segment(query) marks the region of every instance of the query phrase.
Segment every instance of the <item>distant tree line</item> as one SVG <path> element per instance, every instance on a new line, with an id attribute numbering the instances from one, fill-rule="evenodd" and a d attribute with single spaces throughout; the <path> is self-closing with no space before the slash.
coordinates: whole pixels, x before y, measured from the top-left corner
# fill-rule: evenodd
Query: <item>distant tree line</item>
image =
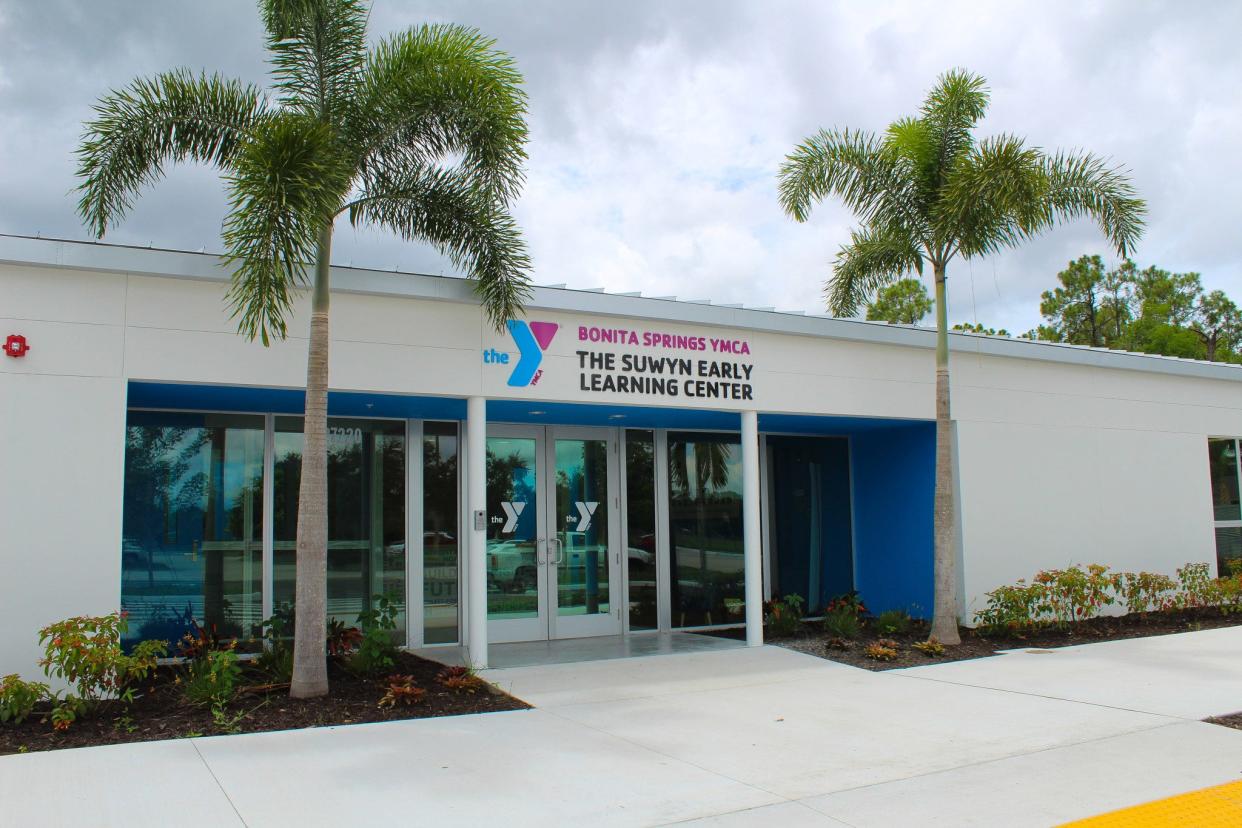
<path id="1" fill-rule="evenodd" d="M 1109 270 L 1099 255 L 1083 255 L 1057 274 L 1058 286 L 1041 294 L 1040 311 L 1045 323 L 1019 337 L 1023 338 L 1214 361 L 1242 363 L 1242 311 L 1222 290 L 1204 291 L 1199 272 L 1175 273 L 1153 266 L 1141 270 L 1129 258 Z M 880 290 L 867 310 L 867 320 L 917 325 L 933 308 L 928 292 L 920 280 L 907 277 Z M 954 330 L 1009 337 L 1009 332 L 970 323 L 954 325 Z"/>

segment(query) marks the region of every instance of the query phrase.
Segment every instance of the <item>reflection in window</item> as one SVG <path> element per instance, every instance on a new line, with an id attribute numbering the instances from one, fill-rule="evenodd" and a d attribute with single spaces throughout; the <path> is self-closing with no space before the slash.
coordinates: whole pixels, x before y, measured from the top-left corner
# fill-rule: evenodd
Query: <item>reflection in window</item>
<path id="1" fill-rule="evenodd" d="M 1212 495 L 1218 562 L 1218 574 L 1222 576 L 1229 574 L 1231 569 L 1242 556 L 1242 507 L 1239 502 L 1240 481 L 1242 470 L 1239 466 L 1239 441 L 1235 439 L 1209 439 L 1208 444 Z"/>
<path id="2" fill-rule="evenodd" d="M 404 644 L 405 616 L 405 423 L 391 421 L 330 418 L 328 424 L 328 507 L 327 616 L 353 626 L 359 613 L 370 606 L 375 597 L 384 594 L 400 607 L 397 642 Z M 274 607 L 294 603 L 295 593 L 296 529 L 303 441 L 301 417 L 277 417 L 276 422 L 274 484 Z"/>
<path id="3" fill-rule="evenodd" d="M 1216 521 L 1234 521 L 1242 519 L 1240 509 L 1237 440 L 1214 439 L 1209 441 L 1209 454 L 1214 514 Z"/>
<path id="4" fill-rule="evenodd" d="M 488 437 L 486 443 L 487 512 L 486 563 L 489 620 L 510 620 L 539 617 L 537 515 L 539 505 L 537 493 L 536 440 L 528 438 Z"/>
<path id="5" fill-rule="evenodd" d="M 247 640 L 258 635 L 262 609 L 262 517 L 263 417 L 251 416 L 131 411 L 127 418 L 123 515 L 121 606 L 130 613 L 130 628 L 125 640 L 162 639 L 173 645 L 189 630 L 191 620 L 215 628 L 220 635 Z"/>
<path id="6" fill-rule="evenodd" d="M 626 497 L 629 621 L 631 630 L 653 629 L 657 627 L 656 529 L 653 431 L 628 430 L 626 434 Z"/>
<path id="7" fill-rule="evenodd" d="M 669 520 L 672 623 L 674 627 L 739 623 L 744 619 L 744 575 L 740 441 L 736 435 L 697 434 L 670 432 L 668 436 L 669 453 L 670 509 Z"/>
<path id="8" fill-rule="evenodd" d="M 459 561 L 458 528 L 459 492 L 458 467 L 458 432 L 456 423 L 426 422 L 423 431 L 423 525 L 424 641 L 428 644 L 453 643 L 458 641 Z"/>

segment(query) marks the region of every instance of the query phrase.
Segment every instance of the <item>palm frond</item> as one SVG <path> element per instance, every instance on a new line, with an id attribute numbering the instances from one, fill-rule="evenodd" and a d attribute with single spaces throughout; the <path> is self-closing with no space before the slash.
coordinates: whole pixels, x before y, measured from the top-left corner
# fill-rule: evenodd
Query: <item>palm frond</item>
<path id="1" fill-rule="evenodd" d="M 349 145 L 361 148 L 359 162 L 363 169 L 377 165 L 394 169 L 403 165 L 428 166 L 459 155 L 462 167 L 506 204 L 517 195 L 524 180 L 526 96 L 521 87 L 522 77 L 511 57 L 495 48 L 495 41 L 470 28 L 452 25 L 426 25 L 386 39 L 373 49 L 363 70 L 358 102 L 351 117 Z"/>
<path id="2" fill-rule="evenodd" d="M 1001 135 L 985 140 L 957 158 L 947 177 L 933 214 L 933 225 L 937 237 L 956 247 L 964 256 L 986 255 L 1017 244 L 1043 230 L 1048 225 L 1047 198 L 1048 188 L 1042 153 L 1015 136 Z"/>
<path id="3" fill-rule="evenodd" d="M 228 248 L 226 264 L 235 265 L 228 297 L 242 334 L 268 344 L 272 337 L 285 338 L 286 320 L 292 305 L 291 288 L 307 283 L 306 266 L 315 259 L 321 230 L 333 219 L 348 189 L 350 168 L 337 152 L 331 127 L 314 118 L 287 111 L 269 120 L 244 147 L 229 173 L 230 211 L 221 233 Z"/>
<path id="4" fill-rule="evenodd" d="M 889 226 L 900 225 L 917 235 L 926 230 L 919 211 L 917 184 L 897 154 L 887 150 L 881 140 L 867 132 L 846 130 L 822 130 L 802 143 L 786 159 L 779 171 L 780 201 L 786 213 L 798 221 L 806 221 L 814 204 L 829 195 L 836 195 L 866 223 L 876 221 Z"/>
<path id="5" fill-rule="evenodd" d="M 363 0 L 263 0 L 261 10 L 266 32 L 271 66 L 282 101 L 289 107 L 315 115 L 337 124 L 343 123 L 349 115 L 349 104 L 366 56 L 366 31 L 368 8 Z"/>
<path id="6" fill-rule="evenodd" d="M 911 272 L 922 274 L 923 259 L 917 241 L 897 228 L 870 225 L 858 230 L 851 231 L 851 242 L 840 248 L 833 265 L 833 274 L 825 287 L 830 311 L 837 316 L 852 316 L 880 288 Z"/>
<path id="7" fill-rule="evenodd" d="M 973 145 L 972 130 L 985 113 L 989 100 L 985 78 L 962 69 L 953 69 L 941 75 L 927 96 L 921 109 L 921 119 L 927 126 L 937 147 L 938 158 L 935 167 L 942 181 L 957 158 Z"/>
<path id="8" fill-rule="evenodd" d="M 141 189 L 162 179 L 166 162 L 194 161 L 229 168 L 246 138 L 268 114 L 266 99 L 260 89 L 215 75 L 197 75 L 182 69 L 139 80 L 102 98 L 95 106 L 95 118 L 87 123 L 78 151 L 79 214 L 97 238 L 123 218 Z"/>
<path id="9" fill-rule="evenodd" d="M 432 244 L 468 273 L 481 300 L 490 323 L 500 331 L 506 322 L 522 314 L 522 303 L 530 298 L 530 261 L 519 229 L 506 208 L 490 189 L 480 187 L 473 177 L 463 171 L 421 166 L 389 171 L 373 171 L 366 177 L 362 193 L 348 207 L 351 224 L 372 223 L 388 228 L 408 240 L 421 240 Z"/>
<path id="10" fill-rule="evenodd" d="M 1048 190 L 1046 195 L 1049 225 L 1056 218 L 1069 219 L 1084 217 L 1094 218 L 1119 255 L 1125 257 L 1131 255 L 1145 227 L 1146 204 L 1137 194 L 1125 170 L 1116 166 L 1110 166 L 1103 160 L 1089 153 L 1060 152 L 1045 159 L 1044 168 Z"/>

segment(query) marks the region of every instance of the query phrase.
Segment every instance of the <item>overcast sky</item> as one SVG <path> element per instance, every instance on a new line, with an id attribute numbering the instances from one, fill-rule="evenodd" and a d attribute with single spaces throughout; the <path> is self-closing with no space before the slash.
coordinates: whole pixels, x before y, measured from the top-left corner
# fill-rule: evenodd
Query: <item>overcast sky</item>
<path id="1" fill-rule="evenodd" d="M 1038 146 L 1088 149 L 1127 167 L 1150 208 L 1149 227 L 1135 257 L 1140 264 L 1202 273 L 1205 284 L 1242 300 L 1240 79 L 1242 2 L 823 2 L 819 0 L 628 2 L 545 1 L 433 2 L 378 0 L 372 10 L 372 37 L 431 20 L 477 25 L 516 58 L 528 84 L 531 137 L 527 187 L 515 210 L 533 252 L 536 282 L 822 312 L 822 282 L 853 221 L 846 210 L 828 201 L 802 226 L 784 217 L 776 199 L 776 172 L 783 157 L 815 129 L 840 125 L 879 131 L 899 116 L 914 113 L 938 73 L 959 65 L 988 77 L 993 103 L 979 133 L 1016 132 Z M 178 66 L 214 70 L 258 83 L 266 80 L 261 30 L 254 3 L 241 1 L 0 0 L 0 232 L 86 239 L 74 209 L 74 149 L 95 98 L 135 78 Z M 1039 323 L 1038 297 L 1070 258 L 1097 252 L 1113 259 L 1093 225 L 1081 223 L 1060 228 L 1018 251 L 950 268 L 950 317 L 1022 332 Z M 143 196 L 139 206 L 106 241 L 217 252 L 225 197 L 213 170 L 181 167 Z M 453 271 L 433 250 L 346 226 L 337 231 L 334 262 L 441 274 Z"/>

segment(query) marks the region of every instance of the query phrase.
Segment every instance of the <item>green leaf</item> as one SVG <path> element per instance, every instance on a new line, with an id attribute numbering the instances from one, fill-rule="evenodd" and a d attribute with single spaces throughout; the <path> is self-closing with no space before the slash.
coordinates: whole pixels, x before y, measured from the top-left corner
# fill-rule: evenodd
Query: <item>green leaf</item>
<path id="1" fill-rule="evenodd" d="M 213 75 L 194 75 L 187 70 L 178 70 L 135 81 L 129 86 L 104 97 L 94 106 L 96 117 L 86 124 L 78 154 L 79 214 L 97 237 L 121 220 L 131 207 L 140 189 L 162 179 L 166 162 L 193 161 L 229 169 L 246 138 L 269 115 L 265 98 L 260 89 Z"/>

